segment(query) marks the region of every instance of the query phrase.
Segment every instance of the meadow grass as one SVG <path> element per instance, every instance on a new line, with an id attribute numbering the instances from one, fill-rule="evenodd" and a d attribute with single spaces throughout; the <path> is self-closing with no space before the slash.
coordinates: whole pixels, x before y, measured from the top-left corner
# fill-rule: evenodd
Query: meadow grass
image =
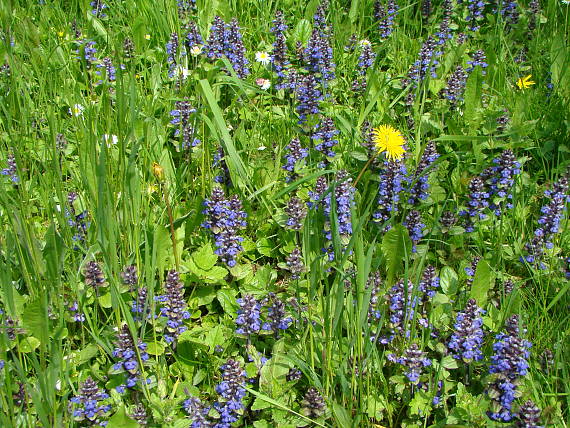
<path id="1" fill-rule="evenodd" d="M 570 138 L 570 6 L 564 1 L 497 2 L 447 1 L 397 2 L 398 12 L 390 13 L 393 2 L 354 1 L 173 1 L 42 1 L 0 1 L 0 332 L 0 426 L 227 427 L 567 426 L 569 397 L 570 236 L 567 215 Z M 392 162 L 375 148 L 373 130 L 386 123 L 405 138 L 405 156 Z M 276 11 L 283 11 L 288 63 L 280 80 L 273 50 Z M 220 58 L 210 58 L 212 23 L 217 15 L 227 23 Z M 300 199 L 300 228 L 291 227 L 286 208 L 294 195 Z M 244 63 L 231 19 L 237 18 L 250 72 L 242 76 Z M 192 21 L 203 38 L 196 53 L 186 38 Z M 306 151 L 286 170 L 294 137 Z M 315 90 L 305 101 L 317 109 L 304 111 L 301 103 L 313 77 Z M 410 224 L 414 209 L 421 218 L 420 239 Z M 257 51 L 274 55 L 268 65 L 255 60 Z M 363 65 L 364 41 L 370 41 L 371 62 Z M 331 118 L 334 129 L 325 135 L 323 118 Z M 323 142 L 330 143 L 335 156 L 324 156 Z M 469 65 L 478 50 L 484 51 L 479 65 Z M 449 80 L 459 65 L 465 78 Z M 475 31 L 471 15 L 482 6 Z M 507 152 L 514 155 L 507 168 L 501 159 Z M 518 80 L 529 75 L 534 83 L 526 87 Z M 408 202 L 420 186 L 425 195 Z M 427 162 L 431 141 L 437 155 Z M 466 313 L 471 300 L 480 312 Z M 391 16 L 390 34 L 382 34 Z M 479 358 L 465 356 L 475 348 Z M 296 247 L 301 259 L 290 258 Z M 455 339 L 463 351 L 451 348 Z"/>

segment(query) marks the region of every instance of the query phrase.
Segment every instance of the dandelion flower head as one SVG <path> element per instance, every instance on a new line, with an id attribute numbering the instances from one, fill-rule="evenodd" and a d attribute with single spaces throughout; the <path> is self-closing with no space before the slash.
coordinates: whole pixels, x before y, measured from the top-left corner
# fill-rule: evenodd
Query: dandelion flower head
<path id="1" fill-rule="evenodd" d="M 517 80 L 516 84 L 520 90 L 526 89 L 535 84 L 535 82 L 531 80 L 529 80 L 533 77 L 530 74 L 523 78 L 522 77 Z"/>
<path id="2" fill-rule="evenodd" d="M 381 152 L 385 152 L 386 156 L 389 160 L 398 160 L 402 158 L 405 152 L 404 143 L 405 145 L 405 140 L 400 131 L 389 125 L 382 125 L 379 127 L 374 129 L 373 137 L 373 141 L 377 150 Z"/>

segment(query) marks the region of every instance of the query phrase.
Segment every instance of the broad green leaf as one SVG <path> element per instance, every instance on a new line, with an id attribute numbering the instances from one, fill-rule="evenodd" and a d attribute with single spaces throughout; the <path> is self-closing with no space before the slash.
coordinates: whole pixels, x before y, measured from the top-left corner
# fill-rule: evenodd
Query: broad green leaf
<path id="1" fill-rule="evenodd" d="M 43 305 L 42 298 L 40 297 L 26 304 L 26 306 L 22 318 L 24 328 L 30 333 L 35 335 L 41 343 L 47 343 L 49 337 L 48 328 L 48 321 L 47 312 L 45 306 Z"/>
<path id="2" fill-rule="evenodd" d="M 65 255 L 65 245 L 63 239 L 55 229 L 55 225 L 53 223 L 46 233 L 45 238 L 46 243 L 42 251 L 44 260 L 46 264 L 46 269 L 48 277 L 55 283 L 61 276 L 61 272 L 63 268 L 63 263 Z"/>
<path id="3" fill-rule="evenodd" d="M 219 283 L 227 276 L 228 272 L 225 268 L 215 265 L 219 257 L 214 252 L 210 244 L 206 244 L 192 254 L 192 257 L 182 264 L 193 274 L 205 282 L 210 283 Z"/>
<path id="4" fill-rule="evenodd" d="M 404 261 L 411 253 L 411 242 L 406 228 L 401 225 L 395 225 L 383 237 L 381 247 L 386 261 L 387 281 L 388 285 L 392 283 L 394 278 L 400 271 Z"/>
<path id="5" fill-rule="evenodd" d="M 206 305 L 212 302 L 216 297 L 216 290 L 214 286 L 210 285 L 198 285 L 188 302 L 189 307 L 194 308 L 201 306 Z"/>
<path id="6" fill-rule="evenodd" d="M 332 408 L 335 419 L 338 425 L 344 427 L 352 427 L 352 419 L 348 411 L 341 405 L 335 401 L 332 404 Z"/>
<path id="7" fill-rule="evenodd" d="M 224 334 L 224 330 L 228 330 L 221 325 L 216 325 L 216 326 L 208 330 L 206 335 L 204 339 L 205 344 L 210 347 L 210 350 L 214 350 L 217 345 L 222 346 L 226 342 L 226 338 Z"/>
<path id="8" fill-rule="evenodd" d="M 107 426 L 109 428 L 138 428 L 139 424 L 131 418 L 127 416 L 124 406 L 121 406 L 117 412 L 109 419 Z"/>
<path id="9" fill-rule="evenodd" d="M 247 277 L 248 275 L 252 275 L 253 271 L 252 265 L 248 263 L 244 263 L 242 264 L 238 264 L 231 268 L 230 267 L 230 272 L 234 278 L 234 279 L 239 280 L 240 280 Z"/>
<path id="10" fill-rule="evenodd" d="M 482 82 L 481 67 L 476 67 L 467 80 L 465 92 L 465 108 L 464 115 L 467 121 L 473 121 L 476 114 L 476 110 L 479 106 L 481 102 L 482 88 Z"/>
<path id="11" fill-rule="evenodd" d="M 286 382 L 285 378 L 290 368 L 290 366 L 282 355 L 286 352 L 284 340 L 280 340 L 274 345 L 273 349 L 272 356 L 261 369 L 260 373 L 259 388 L 260 392 L 268 394 L 268 395 L 277 399 L 281 397 L 283 390 L 283 386 Z"/>
<path id="12" fill-rule="evenodd" d="M 230 316 L 234 317 L 237 312 L 239 306 L 236 301 L 235 294 L 236 294 L 234 290 L 228 288 L 224 288 L 217 291 L 217 298 L 223 309 L 225 313 L 229 314 Z"/>
<path id="13" fill-rule="evenodd" d="M 410 415 L 420 415 L 426 417 L 430 412 L 430 398 L 425 392 L 421 391 L 417 391 L 412 399 L 409 404 Z"/>
<path id="14" fill-rule="evenodd" d="M 458 277 L 456 272 L 452 268 L 448 266 L 444 266 L 440 272 L 440 285 L 444 294 L 449 295 L 453 295 L 457 291 L 458 281 Z"/>
<path id="15" fill-rule="evenodd" d="M 151 355 L 160 355 L 164 354 L 165 346 L 159 342 L 149 342 L 147 346 L 147 353 Z"/>
<path id="16" fill-rule="evenodd" d="M 491 271 L 489 265 L 485 259 L 481 259 L 477 265 L 475 275 L 472 286 L 470 292 L 470 298 L 475 299 L 480 307 L 484 307 L 487 300 L 487 295 L 489 290 L 492 286 L 494 282 L 494 276 Z"/>
<path id="17" fill-rule="evenodd" d="M 153 265 L 156 266 L 157 272 L 163 272 L 165 267 L 166 260 L 168 256 L 169 252 L 172 252 L 172 242 L 167 228 L 161 225 L 156 225 L 153 233 L 152 244 Z"/>
<path id="18" fill-rule="evenodd" d="M 378 396 L 368 396 L 366 400 L 366 409 L 367 415 L 371 418 L 373 418 L 381 420 L 383 413 L 387 406 L 385 405 L 387 404 L 385 398 L 380 395 Z"/>
<path id="19" fill-rule="evenodd" d="M 36 338 L 32 336 L 22 339 L 19 343 L 19 351 L 23 352 L 24 353 L 28 353 L 33 351 L 39 347 L 40 343 L 40 341 Z"/>
<path id="20" fill-rule="evenodd" d="M 90 23 L 94 29 L 99 35 L 101 37 L 106 40 L 108 39 L 108 35 L 104 25 L 102 24 L 100 20 L 95 17 L 91 13 L 87 13 L 87 19 Z"/>
<path id="21" fill-rule="evenodd" d="M 202 246 L 196 251 L 192 253 L 192 260 L 197 268 L 205 271 L 209 270 L 216 264 L 218 257 L 214 252 L 212 247 L 209 243 Z"/>
<path id="22" fill-rule="evenodd" d="M 267 257 L 271 257 L 272 255 L 272 251 L 274 247 L 274 245 L 269 239 L 265 238 L 260 238 L 262 239 L 258 240 L 256 244 L 257 250 L 260 254 Z"/>
<path id="23" fill-rule="evenodd" d="M 98 301 L 102 308 L 111 308 L 112 306 L 112 297 L 110 292 L 108 292 L 102 295 L 103 296 L 98 297 Z"/>
<path id="24" fill-rule="evenodd" d="M 310 22 L 306 19 L 301 19 L 294 28 L 292 32 L 292 39 L 295 41 L 300 41 L 304 43 L 307 42 L 311 34 L 312 28 Z"/>
<path id="25" fill-rule="evenodd" d="M 256 398 L 251 408 L 252 411 L 262 410 L 267 408 L 271 407 L 271 404 L 264 400 L 259 398 Z M 253 425 L 256 426 L 258 425 Z"/>
<path id="26" fill-rule="evenodd" d="M 94 357 L 99 353 L 99 349 L 96 345 L 92 344 L 88 344 L 87 346 L 80 351 L 75 360 L 75 364 L 78 365 L 82 364 L 90 360 Z"/>

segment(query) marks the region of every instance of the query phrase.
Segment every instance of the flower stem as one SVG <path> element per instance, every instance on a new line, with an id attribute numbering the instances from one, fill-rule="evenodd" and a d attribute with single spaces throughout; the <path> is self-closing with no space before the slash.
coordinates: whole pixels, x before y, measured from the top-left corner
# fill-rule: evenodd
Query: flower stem
<path id="1" fill-rule="evenodd" d="M 362 176 L 365 171 L 376 157 L 378 153 L 377 150 L 367 162 L 363 168 L 360 172 L 355 181 L 353 186 L 356 187 L 357 183 L 358 183 Z"/>

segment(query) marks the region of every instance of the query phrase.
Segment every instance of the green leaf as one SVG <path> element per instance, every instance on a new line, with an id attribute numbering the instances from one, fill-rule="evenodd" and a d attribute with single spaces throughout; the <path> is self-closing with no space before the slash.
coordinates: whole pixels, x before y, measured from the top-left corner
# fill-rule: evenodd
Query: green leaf
<path id="1" fill-rule="evenodd" d="M 228 127 L 225 121 L 221 110 L 216 100 L 209 82 L 208 80 L 202 78 L 199 83 L 213 116 L 215 127 L 210 130 L 214 133 L 219 133 L 221 137 L 221 142 L 223 146 L 224 150 L 227 155 L 226 159 L 233 181 L 235 181 L 234 174 L 235 172 L 240 177 L 249 189 L 253 189 L 248 173 L 242 160 L 238 154 L 237 150 L 231 137 L 228 130 Z"/>
<path id="2" fill-rule="evenodd" d="M 90 360 L 94 357 L 99 353 L 99 349 L 96 345 L 92 344 L 88 344 L 85 348 L 82 349 L 74 360 L 76 365 L 80 365 Z"/>
<path id="3" fill-rule="evenodd" d="M 47 275 L 55 284 L 61 276 L 65 254 L 65 245 L 63 239 L 55 229 L 55 225 L 53 223 L 46 233 L 45 238 L 46 243 L 42 252 L 46 265 Z"/>
<path id="4" fill-rule="evenodd" d="M 411 253 L 411 242 L 406 228 L 401 225 L 395 225 L 383 237 L 381 247 L 386 261 L 387 279 L 387 283 L 391 284 L 396 274 L 400 272 L 403 262 Z"/>
<path id="5" fill-rule="evenodd" d="M 165 346 L 159 342 L 149 342 L 147 346 L 147 353 L 151 355 L 160 355 L 164 354 Z"/>
<path id="6" fill-rule="evenodd" d="M 447 295 L 451 295 L 455 294 L 457 290 L 458 280 L 458 276 L 456 272 L 452 268 L 448 266 L 444 266 L 440 272 L 440 284 L 443 292 Z"/>
<path id="7" fill-rule="evenodd" d="M 108 35 L 106 30 L 103 24 L 102 24 L 100 20 L 95 17 L 91 13 L 87 13 L 87 19 L 90 23 L 99 36 L 107 40 L 108 39 Z"/>
<path id="8" fill-rule="evenodd" d="M 367 414 L 370 418 L 374 418 L 380 420 L 382 419 L 383 412 L 387 407 L 386 399 L 382 396 L 368 396 L 366 402 L 366 410 Z"/>
<path id="9" fill-rule="evenodd" d="M 180 419 L 173 423 L 173 428 L 188 428 L 191 426 L 192 422 L 191 420 L 185 419 Z"/>
<path id="10" fill-rule="evenodd" d="M 308 41 L 312 31 L 312 27 L 310 23 L 307 19 L 301 19 L 294 28 L 292 32 L 292 39 L 295 41 L 300 41 L 304 43 Z"/>
<path id="11" fill-rule="evenodd" d="M 262 399 L 258 398 L 256 398 L 252 405 L 251 410 L 255 411 L 260 410 L 262 410 L 271 407 L 271 404 L 268 402 Z"/>
<path id="12" fill-rule="evenodd" d="M 127 415 L 124 407 L 120 407 L 118 411 L 111 417 L 107 425 L 108 428 L 138 428 L 139 424 L 135 421 L 129 417 Z"/>
<path id="13" fill-rule="evenodd" d="M 410 414 L 425 417 L 430 414 L 430 400 L 428 396 L 425 392 L 421 391 L 417 391 L 414 395 L 413 399 L 409 403 Z"/>
<path id="14" fill-rule="evenodd" d="M 214 286 L 210 285 L 204 285 L 200 286 L 198 285 L 188 302 L 189 307 L 194 308 L 201 306 L 206 305 L 210 303 L 215 299 L 216 295 L 216 290 Z"/>
<path id="15" fill-rule="evenodd" d="M 201 280 L 208 283 L 219 283 L 227 276 L 228 272 L 225 268 L 215 265 L 219 257 L 214 252 L 212 247 L 210 244 L 206 244 L 193 253 L 191 257 L 183 264 L 187 269 Z"/>
<path id="16" fill-rule="evenodd" d="M 441 364 L 446 369 L 457 369 L 458 367 L 458 360 L 454 358 L 450 355 L 443 357 Z"/>
<path id="17" fill-rule="evenodd" d="M 42 298 L 37 298 L 26 305 L 22 318 L 24 328 L 30 333 L 35 335 L 41 343 L 47 343 L 49 338 L 48 327 L 48 321 L 47 312 L 43 304 Z"/>
<path id="18" fill-rule="evenodd" d="M 251 264 L 247 263 L 243 263 L 245 264 L 238 264 L 231 268 L 230 267 L 230 272 L 234 278 L 234 279 L 239 280 L 240 280 L 247 277 L 248 275 L 252 275 L 253 271 Z"/>
<path id="19" fill-rule="evenodd" d="M 336 401 L 332 403 L 332 408 L 335 419 L 338 425 L 336 426 L 345 427 L 352 427 L 352 419 L 348 411 Z"/>
<path id="20" fill-rule="evenodd" d="M 19 351 L 24 353 L 28 353 L 33 351 L 39 347 L 40 343 L 40 341 L 36 338 L 32 336 L 25 338 L 19 342 Z"/>
<path id="21" fill-rule="evenodd" d="M 207 333 L 204 339 L 204 344 L 210 347 L 210 350 L 214 350 L 217 345 L 222 345 L 226 342 L 226 338 L 224 334 L 224 330 L 227 329 L 221 325 L 217 325 L 212 328 L 207 330 Z"/>
<path id="22" fill-rule="evenodd" d="M 204 271 L 208 271 L 216 264 L 218 257 L 214 252 L 212 246 L 208 243 L 200 248 L 192 254 L 192 260 L 197 268 Z"/>
<path id="23" fill-rule="evenodd" d="M 487 300 L 487 295 L 489 290 L 494 282 L 494 276 L 491 271 L 489 265 L 486 260 L 482 259 L 478 263 L 470 293 L 470 298 L 475 299 L 480 307 L 484 307 Z"/>
<path id="24" fill-rule="evenodd" d="M 164 226 L 158 225 L 154 229 L 152 241 L 152 263 L 156 268 L 158 272 L 163 272 L 164 270 L 165 263 L 169 253 L 172 251 L 172 243 L 169 232 Z"/>
<path id="25" fill-rule="evenodd" d="M 265 238 L 261 238 L 261 239 L 257 241 L 256 246 L 258 252 L 262 255 L 267 257 L 271 257 L 274 246 L 272 242 L 269 239 Z"/>
<path id="26" fill-rule="evenodd" d="M 233 290 L 228 288 L 224 288 L 217 291 L 217 298 L 223 309 L 225 313 L 229 314 L 230 316 L 234 317 L 238 310 L 239 306 L 236 301 L 235 294 L 237 293 Z"/>
<path id="27" fill-rule="evenodd" d="M 286 352 L 284 340 L 277 341 L 273 347 L 272 356 L 260 370 L 259 391 L 277 399 L 281 398 L 283 394 L 283 386 L 286 382 L 286 376 L 290 368 L 288 361 L 284 356 Z"/>
<path id="28" fill-rule="evenodd" d="M 482 81 L 481 68 L 477 66 L 474 71 L 470 75 L 468 79 L 466 84 L 465 95 L 465 105 L 464 116 L 466 120 L 471 122 L 475 116 L 477 107 L 479 107 L 481 101 L 482 89 Z"/>
<path id="29" fill-rule="evenodd" d="M 110 292 L 108 292 L 102 295 L 103 296 L 98 297 L 98 301 L 102 308 L 111 308 L 112 306 L 112 297 Z"/>

